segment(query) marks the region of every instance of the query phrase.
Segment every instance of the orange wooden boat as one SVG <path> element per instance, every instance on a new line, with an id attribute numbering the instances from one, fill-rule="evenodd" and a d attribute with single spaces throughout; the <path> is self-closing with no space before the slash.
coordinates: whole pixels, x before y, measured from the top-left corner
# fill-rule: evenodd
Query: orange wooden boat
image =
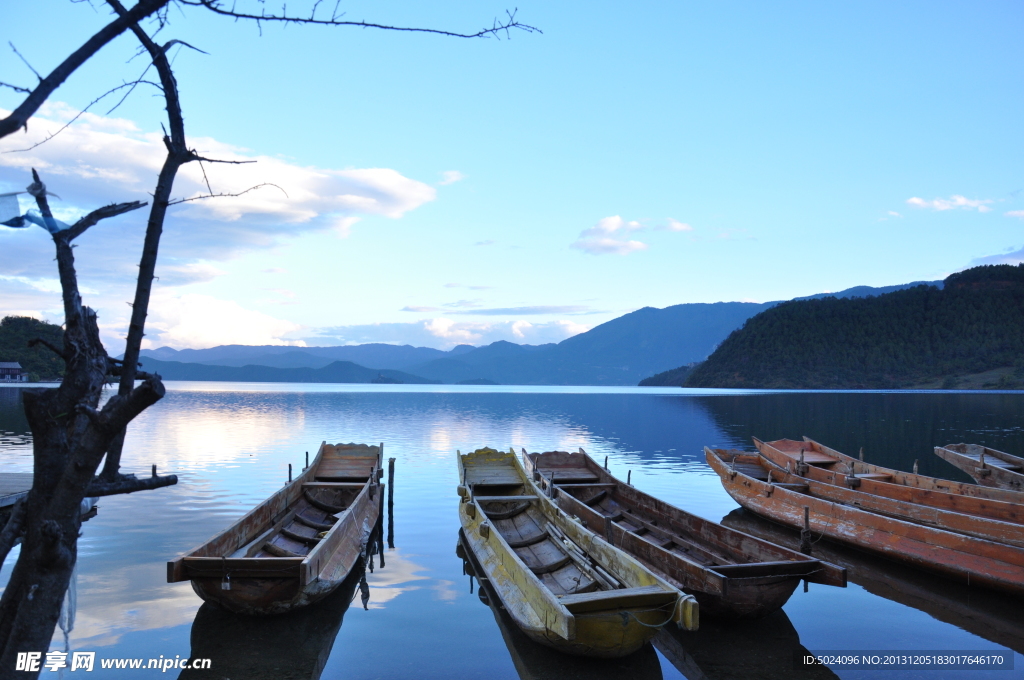
<path id="1" fill-rule="evenodd" d="M 169 583 L 190 580 L 198 596 L 234 612 L 256 615 L 278 614 L 316 602 L 339 586 L 365 550 L 370 535 L 378 519 L 382 495 L 380 482 L 382 446 L 330 444 L 323 442 L 313 463 L 292 481 L 228 528 L 193 550 L 167 564 Z"/>
<path id="2" fill-rule="evenodd" d="M 801 580 L 843 587 L 847 584 L 843 569 L 795 551 L 775 545 L 694 515 L 642 492 L 616 478 L 581 449 L 578 453 L 554 452 L 523 454 L 525 468 L 563 511 L 582 520 L 586 526 L 651 569 L 663 574 L 670 583 L 695 596 L 704 614 L 730 619 L 763 617 L 783 606 Z"/>
<path id="3" fill-rule="evenodd" d="M 1024 548 L 961 534 L 868 511 L 816 494 L 822 485 L 779 469 L 761 455 L 705 447 L 707 462 L 720 477 L 725 489 L 741 506 L 770 519 L 795 528 L 807 527 L 811 532 L 964 580 L 974 585 L 982 585 L 1024 595 Z"/>
<path id="4" fill-rule="evenodd" d="M 943 447 L 935 447 L 934 453 L 968 474 L 980 485 L 1024 492 L 1024 458 L 1005 453 L 985 446 L 960 443 L 962 444 L 950 444 Z"/>
<path id="5" fill-rule="evenodd" d="M 1024 506 L 1016 504 L 893 484 L 884 480 L 889 477 L 873 473 L 858 474 L 858 462 L 841 463 L 810 448 L 806 442 L 779 440 L 765 443 L 754 437 L 754 442 L 760 454 L 777 467 L 806 479 L 814 495 L 870 511 L 977 537 L 1024 547 Z"/>
<path id="6" fill-rule="evenodd" d="M 1024 492 L 959 482 L 899 471 L 867 463 L 835 450 L 807 437 L 803 437 L 803 442 L 797 445 L 797 449 L 802 446 L 824 457 L 818 462 L 828 466 L 828 458 L 845 465 L 855 464 L 860 478 L 875 478 L 893 484 L 978 498 L 1024 504 Z"/>

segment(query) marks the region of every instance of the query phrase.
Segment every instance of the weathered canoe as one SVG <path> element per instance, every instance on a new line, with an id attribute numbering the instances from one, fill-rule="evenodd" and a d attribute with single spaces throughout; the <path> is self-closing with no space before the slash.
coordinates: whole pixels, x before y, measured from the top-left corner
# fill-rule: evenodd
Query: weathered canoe
<path id="1" fill-rule="evenodd" d="M 491 449 L 482 449 L 458 457 L 460 502 L 459 514 L 465 541 L 511 617 L 529 638 L 569 654 L 600 657 L 621 657 L 639 650 L 659 628 L 672 622 L 691 629 L 697 626 L 698 607 L 695 598 L 684 594 L 625 553 L 613 547 L 564 514 L 530 482 L 514 453 L 504 453 Z"/>
<path id="2" fill-rule="evenodd" d="M 1020 504 L 1024 504 L 1024 492 L 1005 489 L 994 488 L 973 484 L 959 482 L 899 471 L 864 462 L 826 446 L 805 436 L 802 444 L 797 442 L 797 446 L 809 446 L 813 451 L 847 465 L 854 463 L 860 477 L 875 475 L 891 484 L 966 496 Z M 828 461 L 822 461 L 826 466 Z"/>
<path id="3" fill-rule="evenodd" d="M 463 560 L 463 571 L 469 577 L 471 594 L 473 590 L 473 580 L 477 581 L 477 595 L 479 600 L 490 609 L 520 680 L 620 680 L 624 678 L 640 680 L 662 680 L 663 676 L 660 662 L 653 646 L 645 645 L 632 654 L 614 659 L 594 657 L 590 658 L 563 654 L 548 646 L 537 643 L 523 632 L 507 612 L 471 550 L 466 548 L 461 528 L 455 554 Z"/>
<path id="4" fill-rule="evenodd" d="M 742 506 L 765 517 L 797 529 L 804 526 L 806 512 L 810 530 L 815 533 L 970 582 L 1024 595 L 1024 549 L 1018 547 L 956 533 L 871 512 L 815 495 L 813 486 L 805 479 L 775 468 L 764 457 L 736 451 L 715 450 L 705 447 L 707 462 L 720 477 L 727 492 Z"/>
<path id="5" fill-rule="evenodd" d="M 323 442 L 313 463 L 292 481 L 228 528 L 193 550 L 168 563 L 168 583 L 189 580 L 198 596 L 234 612 L 256 615 L 278 614 L 320 600 L 337 587 L 362 555 L 379 515 L 382 446 L 330 444 Z"/>
<path id="6" fill-rule="evenodd" d="M 1011 455 L 982 445 L 962 444 L 950 444 L 943 447 L 935 447 L 934 453 L 968 474 L 980 485 L 1024 492 L 1024 458 Z"/>
<path id="7" fill-rule="evenodd" d="M 1020 614 L 1020 600 L 992 590 L 976 588 L 941 575 L 928 572 L 860 549 L 824 539 L 813 542 L 813 554 L 847 569 L 849 580 L 875 595 L 919 610 L 938 620 L 953 625 L 992 642 L 1024 654 L 1024 618 Z M 799 532 L 759 516 L 743 508 L 737 508 L 722 518 L 722 524 L 778 544 L 798 548 L 802 542 Z"/>
<path id="8" fill-rule="evenodd" d="M 581 520 L 586 526 L 667 579 L 670 583 L 696 597 L 703 615 L 732 619 L 762 617 L 782 607 L 801 580 L 845 587 L 846 581 L 844 570 L 801 553 L 766 542 L 689 513 L 640 491 L 616 478 L 580 449 L 578 453 L 551 452 L 524 454 L 524 467 L 564 512 Z"/>
<path id="9" fill-rule="evenodd" d="M 876 473 L 859 474 L 856 469 L 860 462 L 840 463 L 834 460 L 830 463 L 821 463 L 819 454 L 813 451 L 794 452 L 798 445 L 807 446 L 802 442 L 787 440 L 764 442 L 754 438 L 754 442 L 760 454 L 776 467 L 806 479 L 812 495 L 874 512 L 963 534 L 1024 547 L 1024 505 L 892 484 Z"/>

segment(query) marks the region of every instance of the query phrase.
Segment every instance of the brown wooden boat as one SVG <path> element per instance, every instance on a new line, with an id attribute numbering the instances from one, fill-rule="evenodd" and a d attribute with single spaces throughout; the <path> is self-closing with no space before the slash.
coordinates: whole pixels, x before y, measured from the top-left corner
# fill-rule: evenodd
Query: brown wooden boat
<path id="1" fill-rule="evenodd" d="M 789 440 L 779 440 L 767 443 L 754 438 L 754 442 L 760 454 L 778 468 L 807 479 L 812 494 L 819 497 L 874 512 L 973 536 L 1024 547 L 1024 506 L 1016 504 L 893 484 L 885 481 L 889 476 L 870 473 L 858 474 L 858 462 L 843 463 L 812 450 L 807 451 L 808 443 Z"/>
<path id="2" fill-rule="evenodd" d="M 921 611 L 940 621 L 950 624 L 985 639 L 1024 655 L 1024 618 L 1020 614 L 1020 600 L 992 590 L 971 587 L 964 583 L 846 545 L 825 539 L 814 541 L 812 554 L 847 569 L 849 580 L 875 595 Z M 799 532 L 757 515 L 743 508 L 737 508 L 722 518 L 722 524 L 778 544 L 798 549 L 802 543 Z"/>
<path id="3" fill-rule="evenodd" d="M 1024 504 L 1024 492 L 965 483 L 899 471 L 867 463 L 833 449 L 807 437 L 803 437 L 803 446 L 808 446 L 815 452 L 846 465 L 855 464 L 860 478 L 876 476 L 876 478 L 892 484 L 979 498 L 1020 504 Z M 819 461 L 827 466 L 827 460 Z"/>
<path id="4" fill-rule="evenodd" d="M 801 580 L 846 587 L 845 570 L 800 553 L 766 542 L 689 513 L 642 492 L 616 478 L 581 449 L 578 453 L 552 452 L 524 454 L 524 464 L 528 472 L 563 511 L 582 520 L 588 528 L 598 533 L 651 569 L 660 573 L 672 584 L 696 597 L 704 614 L 729 619 L 762 617 L 783 606 Z"/>
<path id="5" fill-rule="evenodd" d="M 458 509 L 466 544 L 510 615 L 522 631 L 535 641 L 570 654 L 614 658 L 637 652 L 662 626 L 674 623 L 690 629 L 697 627 L 698 602 L 565 515 L 531 483 L 515 455 L 485 448 L 458 457 L 461 499 Z"/>
<path id="6" fill-rule="evenodd" d="M 168 582 L 191 580 L 193 589 L 202 598 L 235 612 L 256 615 L 277 614 L 321 600 L 341 583 L 362 554 L 380 513 L 382 446 L 346 444 L 330 445 L 323 442 L 313 463 L 292 481 L 224 531 L 188 553 L 168 563 Z"/>
<path id="7" fill-rule="evenodd" d="M 943 447 L 935 447 L 934 453 L 940 457 L 966 473 L 982 486 L 1014 490 L 1024 493 L 1024 458 L 1005 453 L 985 446 L 960 443 L 962 444 L 950 444 Z"/>
<path id="8" fill-rule="evenodd" d="M 762 456 L 738 451 L 715 450 L 705 447 L 707 462 L 720 477 L 725 489 L 741 506 L 775 521 L 796 528 L 807 526 L 811 532 L 964 580 L 974 585 L 982 585 L 1024 595 L 1024 549 L 871 512 L 817 495 L 815 483 L 780 469 Z"/>

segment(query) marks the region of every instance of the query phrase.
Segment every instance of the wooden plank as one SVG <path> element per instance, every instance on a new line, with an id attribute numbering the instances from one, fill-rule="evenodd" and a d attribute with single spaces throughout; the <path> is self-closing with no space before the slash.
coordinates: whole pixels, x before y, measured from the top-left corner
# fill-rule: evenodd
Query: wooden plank
<path id="1" fill-rule="evenodd" d="M 474 500 L 478 502 L 503 502 L 526 501 L 534 501 L 538 499 L 538 496 L 534 495 L 515 495 L 511 496 L 474 496 Z"/>
<path id="2" fill-rule="evenodd" d="M 794 575 L 802 575 L 816 571 L 820 568 L 818 563 L 813 561 L 784 561 L 782 562 L 767 562 L 740 564 L 721 565 L 709 567 L 714 571 L 731 578 L 746 578 L 789 574 Z"/>
<path id="3" fill-rule="evenodd" d="M 675 600 L 675 594 L 658 585 L 650 585 L 630 588 L 563 595 L 559 596 L 559 602 L 573 614 L 578 614 L 586 612 L 621 608 L 626 609 L 638 607 L 656 607 Z"/>
<path id="4" fill-rule="evenodd" d="M 276 557 L 252 558 L 184 557 L 182 566 L 189 579 L 222 577 L 226 573 L 233 577 L 298 578 L 303 558 L 282 558 Z"/>
<path id="5" fill-rule="evenodd" d="M 765 443 L 797 461 L 800 461 L 800 451 L 803 450 L 803 459 L 805 463 L 817 465 L 823 464 L 824 465 L 834 464 L 838 462 L 837 458 L 833 457 L 821 452 L 815 451 L 809 442 L 782 439 Z"/>

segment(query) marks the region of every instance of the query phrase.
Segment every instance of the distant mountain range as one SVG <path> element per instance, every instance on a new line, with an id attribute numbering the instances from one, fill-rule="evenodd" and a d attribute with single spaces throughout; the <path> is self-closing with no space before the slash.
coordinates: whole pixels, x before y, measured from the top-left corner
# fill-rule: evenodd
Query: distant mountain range
<path id="1" fill-rule="evenodd" d="M 348 361 L 336 361 L 319 368 L 300 367 L 288 368 L 249 365 L 238 367 L 164 361 L 149 356 L 142 359 L 143 370 L 160 374 L 162 378 L 169 380 L 249 382 L 299 382 L 322 383 L 385 383 L 426 384 L 438 382 L 400 371 L 388 369 L 370 369 Z"/>
<path id="2" fill-rule="evenodd" d="M 679 304 L 662 309 L 646 307 L 624 315 L 556 344 L 533 346 L 500 341 L 479 348 L 463 344 L 446 352 L 429 348 L 380 344 L 326 347 L 252 346 L 229 345 L 197 350 L 175 350 L 167 347 L 142 351 L 144 366 L 171 380 L 282 381 L 295 382 L 371 382 L 375 379 L 412 383 L 452 383 L 552 385 L 636 385 L 641 379 L 682 365 L 705 360 L 726 337 L 750 318 L 779 303 L 720 302 Z M 860 286 L 836 293 L 821 294 L 800 299 L 873 296 L 926 283 L 941 286 L 941 282 L 919 282 L 879 288 Z"/>

